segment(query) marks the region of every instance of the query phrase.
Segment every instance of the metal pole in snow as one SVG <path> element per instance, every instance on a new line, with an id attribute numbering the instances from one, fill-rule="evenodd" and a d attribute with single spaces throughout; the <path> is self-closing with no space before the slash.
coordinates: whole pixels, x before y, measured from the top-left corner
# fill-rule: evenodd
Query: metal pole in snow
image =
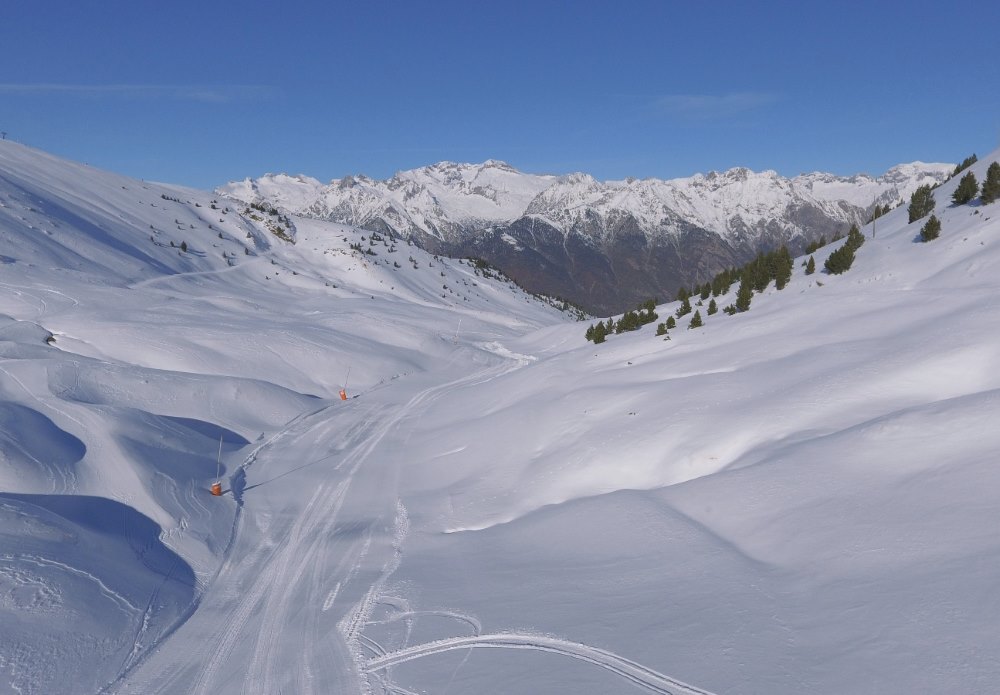
<path id="1" fill-rule="evenodd" d="M 350 365 L 347 372 L 347 375 L 344 382 L 343 389 L 346 390 L 346 387 L 348 382 L 349 376 L 351 369 Z"/>
<path id="2" fill-rule="evenodd" d="M 875 206 L 875 202 L 876 198 L 873 193 L 873 211 L 872 216 L 873 214 L 872 225 L 873 229 L 872 230 L 872 238 L 875 238 L 876 225 L 877 213 L 877 209 Z"/>
<path id="3" fill-rule="evenodd" d="M 221 473 L 221 453 L 223 437 L 220 435 L 219 451 L 217 461 L 217 470 L 216 481 L 218 481 Z"/>

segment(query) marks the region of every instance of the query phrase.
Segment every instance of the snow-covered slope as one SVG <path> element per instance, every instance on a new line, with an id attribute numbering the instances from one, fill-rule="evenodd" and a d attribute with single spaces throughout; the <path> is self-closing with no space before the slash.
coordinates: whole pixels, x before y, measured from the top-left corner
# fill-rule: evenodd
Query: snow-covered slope
<path id="1" fill-rule="evenodd" d="M 995 523 L 1000 406 L 1000 204 L 950 206 L 955 179 L 935 190 L 942 237 L 924 245 L 902 207 L 879 219 L 846 275 L 805 274 L 798 260 L 789 286 L 755 295 L 749 313 L 707 316 L 703 329 L 677 328 L 666 341 L 647 328 L 594 345 L 583 340 L 584 326 L 464 264 L 427 255 L 401 241 L 311 219 L 291 218 L 296 244 L 279 241 L 239 208 L 221 216 L 272 245 L 222 257 L 207 230 L 162 229 L 164 245 L 149 243 L 160 187 L 108 206 L 103 197 L 141 184 L 86 170 L 7 143 L 0 146 L 2 254 L 0 361 L 0 684 L 21 693 L 511 693 L 789 693 L 991 692 L 1000 674 L 992 646 L 1000 637 L 995 579 L 1000 563 Z M 69 222 L 93 207 L 105 210 L 91 221 L 168 268 L 147 270 L 115 246 L 69 272 L 43 239 L 84 240 L 91 227 Z M 182 201 L 166 215 L 170 220 L 211 205 L 211 194 L 162 188 Z M 31 166 L 60 184 L 23 198 L 23 169 Z M 168 241 L 207 250 L 199 268 L 171 264 L 192 263 Z M 221 442 L 225 495 L 208 495 Z M 31 206 L 62 200 L 62 217 L 32 217 Z M 980 182 L 997 151 L 972 167 Z M 337 397 L 349 369 L 348 401 Z"/>

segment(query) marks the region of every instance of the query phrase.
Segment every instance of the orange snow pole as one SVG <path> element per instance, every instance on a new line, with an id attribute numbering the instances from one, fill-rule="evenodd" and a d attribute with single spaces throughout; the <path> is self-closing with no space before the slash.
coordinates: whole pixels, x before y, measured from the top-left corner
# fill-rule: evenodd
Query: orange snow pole
<path id="1" fill-rule="evenodd" d="M 220 481 L 221 469 L 221 460 L 222 436 L 220 435 L 219 451 L 217 461 L 217 471 L 216 480 L 210 487 L 210 493 L 214 496 L 222 496 L 222 486 Z"/>
<path id="2" fill-rule="evenodd" d="M 349 366 L 343 388 L 339 392 L 341 400 L 345 401 L 347 400 L 346 387 L 351 369 Z"/>

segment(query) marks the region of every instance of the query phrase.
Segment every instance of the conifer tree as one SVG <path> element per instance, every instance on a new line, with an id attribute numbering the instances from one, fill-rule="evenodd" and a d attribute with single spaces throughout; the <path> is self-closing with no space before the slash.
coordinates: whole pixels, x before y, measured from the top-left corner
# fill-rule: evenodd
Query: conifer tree
<path id="1" fill-rule="evenodd" d="M 805 273 L 806 275 L 810 275 L 814 273 L 816 268 L 814 257 L 810 255 L 808 262 L 806 266 Z"/>
<path id="2" fill-rule="evenodd" d="M 783 246 L 775 253 L 774 273 L 775 277 L 776 289 L 780 290 L 784 288 L 791 279 L 793 266 L 793 260 L 787 248 Z"/>
<path id="3" fill-rule="evenodd" d="M 864 236 L 856 224 L 853 223 L 849 231 L 846 244 L 851 246 L 852 250 L 855 251 L 863 245 L 865 240 Z"/>
<path id="4" fill-rule="evenodd" d="M 687 314 L 692 310 L 688 296 L 684 296 L 681 306 L 677 309 L 676 314 L 677 318 L 680 318 Z"/>
<path id="5" fill-rule="evenodd" d="M 971 156 L 966 158 L 958 165 L 956 167 L 951 176 L 953 177 L 962 171 L 966 169 L 978 161 L 976 154 L 972 154 Z"/>
<path id="6" fill-rule="evenodd" d="M 832 252 L 825 262 L 824 266 L 827 272 L 831 274 L 840 274 L 849 270 L 853 263 L 855 257 L 854 248 L 849 242 L 845 242 L 841 247 Z"/>
<path id="7" fill-rule="evenodd" d="M 938 238 L 941 230 L 941 223 L 935 215 L 932 215 L 921 229 L 921 238 L 924 243 L 934 239 Z"/>
<path id="8" fill-rule="evenodd" d="M 745 278 L 741 283 L 737 292 L 737 296 L 735 304 L 736 309 L 741 312 L 747 311 L 750 307 L 753 290 L 752 286 Z"/>
<path id="9" fill-rule="evenodd" d="M 668 316 L 667 321 L 666 319 L 665 325 L 667 329 L 671 329 L 675 328 L 676 324 L 675 318 L 672 316 Z"/>
<path id="10" fill-rule="evenodd" d="M 953 194 L 952 199 L 955 205 L 963 205 L 970 202 L 977 196 L 979 189 L 978 182 L 973 172 L 970 171 L 963 176 Z"/>
<path id="11" fill-rule="evenodd" d="M 931 185 L 925 185 L 918 188 L 912 195 L 908 209 L 909 217 L 909 222 L 911 223 L 931 213 L 934 208 L 934 200 Z"/>
<path id="12" fill-rule="evenodd" d="M 1000 196 L 1000 163 L 994 162 L 987 168 L 986 177 L 982 187 L 981 199 L 984 204 L 990 204 L 996 201 Z"/>
<path id="13" fill-rule="evenodd" d="M 656 336 L 662 336 L 667 334 L 667 328 L 665 323 L 660 323 L 657 325 Z"/>
<path id="14" fill-rule="evenodd" d="M 693 316 L 688 328 L 690 329 L 697 328 L 703 326 L 703 321 L 701 316 L 700 311 L 695 311 L 694 316 Z"/>
<path id="15" fill-rule="evenodd" d="M 707 314 L 710 315 L 717 313 L 718 309 L 717 303 L 713 297 L 708 305 Z"/>

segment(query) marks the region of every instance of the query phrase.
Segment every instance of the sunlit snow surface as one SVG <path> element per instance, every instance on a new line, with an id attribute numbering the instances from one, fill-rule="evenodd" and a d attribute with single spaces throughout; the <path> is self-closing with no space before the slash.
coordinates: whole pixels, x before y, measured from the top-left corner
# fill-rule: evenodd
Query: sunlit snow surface
<path id="1" fill-rule="evenodd" d="M 1000 449 L 1000 205 L 950 207 L 953 180 L 936 191 L 942 238 L 924 245 L 901 207 L 878 221 L 848 274 L 805 276 L 799 264 L 788 288 L 756 295 L 747 314 L 706 316 L 706 327 L 687 331 L 685 318 L 666 342 L 647 328 L 595 346 L 583 340 L 585 326 L 456 260 L 436 259 L 398 240 L 395 252 L 365 231 L 295 218 L 295 245 L 280 241 L 233 203 L 212 194 L 129 180 L 4 142 L 0 156 L 0 693 L 721 693 L 991 692 L 1000 677 L 1000 536 L 996 531 Z M 210 496 L 220 445 L 224 496 Z M 972 169 L 981 182 L 993 154 Z"/>

